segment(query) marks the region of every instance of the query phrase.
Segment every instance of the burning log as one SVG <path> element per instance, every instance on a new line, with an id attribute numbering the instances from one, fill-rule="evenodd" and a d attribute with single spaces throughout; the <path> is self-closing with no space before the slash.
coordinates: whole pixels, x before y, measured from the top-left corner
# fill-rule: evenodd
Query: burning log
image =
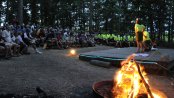
<path id="1" fill-rule="evenodd" d="M 117 73 L 115 76 L 114 80 L 115 84 L 114 83 L 113 91 L 112 91 L 114 96 L 115 96 L 114 98 L 146 98 L 145 94 L 147 94 L 148 97 L 153 98 L 161 98 L 156 92 L 152 91 L 153 88 L 150 89 L 150 87 L 147 80 L 149 80 L 148 79 L 144 70 L 143 66 L 140 66 L 134 59 L 134 55 L 132 55 L 128 57 L 128 59 L 122 62 L 121 63 L 122 67 L 121 68 Z"/>
<path id="2" fill-rule="evenodd" d="M 137 98 L 148 98 L 148 95 L 146 94 L 138 94 Z"/>
<path id="3" fill-rule="evenodd" d="M 154 96 L 153 96 L 149 86 L 146 82 L 141 72 L 139 64 L 135 62 L 136 66 L 137 66 L 138 72 L 141 78 L 143 83 L 144 83 L 145 86 L 147 91 L 149 94 L 151 98 L 154 98 Z"/>
<path id="4" fill-rule="evenodd" d="M 148 82 L 148 77 L 147 77 L 145 72 L 143 66 L 142 66 L 134 60 L 134 55 L 132 55 L 128 57 L 128 59 L 122 62 L 121 63 L 122 67 L 121 68 L 116 74 L 113 81 L 105 81 L 99 82 L 93 85 L 93 88 L 95 92 L 104 98 L 167 98 L 167 96 L 161 92 L 151 87 L 149 83 Z"/>
<path id="5" fill-rule="evenodd" d="M 140 66 L 134 59 L 134 55 L 130 55 L 132 56 L 129 56 L 126 60 L 121 63 L 122 66 L 124 66 L 124 65 L 129 63 L 130 62 L 134 62 L 135 66 L 136 65 L 138 72 L 139 76 L 140 76 L 143 83 L 148 93 L 151 98 L 154 98 L 149 86 L 146 82 L 146 81 L 143 76 L 141 71 Z M 132 98 L 133 95 L 133 91 L 131 91 L 130 98 Z M 132 65 L 131 64 L 131 66 L 132 66 Z M 138 96 L 138 98 L 139 98 L 139 97 Z"/>

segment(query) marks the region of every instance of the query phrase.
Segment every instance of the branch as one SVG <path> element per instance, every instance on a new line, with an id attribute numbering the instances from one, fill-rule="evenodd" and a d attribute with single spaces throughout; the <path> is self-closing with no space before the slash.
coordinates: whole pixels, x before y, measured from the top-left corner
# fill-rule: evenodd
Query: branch
<path id="1" fill-rule="evenodd" d="M 138 70 L 138 72 L 141 78 L 143 83 L 144 83 L 146 89 L 151 98 L 154 98 L 154 96 L 153 96 L 149 86 L 146 82 L 142 74 L 140 69 L 140 65 L 136 62 L 135 63 Z"/>

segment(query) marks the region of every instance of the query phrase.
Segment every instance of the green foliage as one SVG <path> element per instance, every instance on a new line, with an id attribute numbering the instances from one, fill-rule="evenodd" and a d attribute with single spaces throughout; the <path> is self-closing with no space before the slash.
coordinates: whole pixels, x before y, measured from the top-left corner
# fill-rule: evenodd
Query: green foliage
<path id="1" fill-rule="evenodd" d="M 173 23 L 174 19 L 174 0 L 24 0 L 24 8 L 23 12 L 24 18 L 24 23 L 35 23 L 47 26 L 53 25 L 54 26 L 59 26 L 73 28 L 81 30 L 93 30 L 98 31 L 98 30 L 102 31 L 102 30 L 119 33 L 118 32 L 134 34 L 134 24 L 137 17 L 142 19 L 143 23 L 146 27 L 151 33 L 151 37 L 154 39 L 159 38 L 157 39 L 162 40 L 166 39 L 163 35 L 168 36 L 168 42 L 173 42 L 174 35 L 173 32 L 174 27 Z M 0 17 L 6 16 L 6 21 L 11 22 L 17 14 L 18 7 L 17 2 L 20 0 L 8 0 L 8 4 L 6 0 L 0 0 Z M 2 3 L 6 2 L 6 7 L 2 7 Z M 169 31 L 168 35 L 165 35 L 165 31 Z"/>

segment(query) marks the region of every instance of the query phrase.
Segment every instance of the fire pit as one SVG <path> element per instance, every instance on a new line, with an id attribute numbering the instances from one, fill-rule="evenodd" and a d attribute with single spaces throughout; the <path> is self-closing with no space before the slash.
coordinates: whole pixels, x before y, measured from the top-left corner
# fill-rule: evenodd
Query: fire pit
<path id="1" fill-rule="evenodd" d="M 113 96 L 112 92 L 113 84 L 114 84 L 113 80 L 106 80 L 108 81 L 104 81 L 98 82 L 93 84 L 93 88 L 92 86 L 94 92 L 96 95 L 97 96 L 101 98 L 112 98 Z"/>
<path id="2" fill-rule="evenodd" d="M 157 90 L 151 86 L 150 85 L 148 82 L 148 77 L 147 77 L 143 67 L 134 60 L 134 56 L 133 55 L 129 57 L 127 57 L 129 58 L 121 63 L 122 66 L 120 70 L 115 74 L 114 79 L 115 80 L 110 80 L 98 82 L 93 84 L 93 90 L 95 94 L 102 98 L 167 98 L 167 96 L 163 93 Z"/>
<path id="3" fill-rule="evenodd" d="M 114 81 L 112 80 L 104 80 L 106 81 L 102 81 L 94 83 L 92 87 L 93 88 L 93 92 L 94 92 L 97 98 L 115 98 L 112 92 L 113 87 L 114 85 Z M 167 96 L 163 93 L 157 90 L 153 89 L 153 91 L 157 92 L 158 94 L 159 92 L 161 97 L 159 98 L 167 98 Z M 146 95 L 141 94 L 137 95 L 140 96 L 137 98 L 149 98 L 147 97 L 146 96 Z"/>

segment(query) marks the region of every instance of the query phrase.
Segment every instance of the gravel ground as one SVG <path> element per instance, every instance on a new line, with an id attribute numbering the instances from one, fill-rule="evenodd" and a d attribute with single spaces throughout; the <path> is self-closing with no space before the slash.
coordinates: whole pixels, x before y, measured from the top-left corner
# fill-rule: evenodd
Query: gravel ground
<path id="1" fill-rule="evenodd" d="M 48 95 L 52 95 L 57 96 L 54 98 L 94 98 L 92 93 L 92 89 L 91 87 L 94 82 L 105 80 L 112 79 L 114 74 L 117 69 L 118 68 L 104 68 L 91 65 L 87 62 L 81 61 L 78 58 L 78 56 L 68 56 L 69 49 L 63 50 L 56 50 L 52 49 L 54 50 L 43 50 L 43 54 L 35 54 L 32 49 L 30 55 L 25 55 L 18 57 L 13 57 L 12 59 L 8 60 L 1 60 L 0 63 L 0 93 L 3 94 L 11 93 L 16 94 L 37 94 L 35 90 L 37 86 L 41 87 Z M 153 81 L 154 86 L 158 87 L 158 88 L 163 91 L 168 93 L 166 94 L 171 98 L 173 98 L 169 96 L 174 96 L 174 94 L 170 93 L 167 90 L 170 90 L 170 92 L 174 91 L 170 85 L 166 83 L 166 80 L 169 84 L 171 82 L 170 81 L 164 77 L 155 76 L 151 76 L 150 79 L 154 80 Z M 101 50 L 110 49 L 113 47 L 99 46 L 95 46 L 97 47 L 83 48 L 77 49 L 77 53 L 81 53 L 85 52 Z M 159 83 L 155 83 L 156 81 L 160 81 L 158 80 L 164 80 Z M 165 86 L 169 86 L 166 91 Z"/>
<path id="2" fill-rule="evenodd" d="M 25 55 L 18 57 L 13 57 L 12 59 L 8 60 L 1 60 L 0 63 L 0 93 L 7 94 L 5 93 L 22 94 L 36 94 L 35 90 L 36 86 L 40 86 L 47 94 L 56 96 L 59 98 L 85 98 L 92 97 L 92 91 L 91 87 L 94 82 L 109 79 L 111 79 L 115 71 L 113 68 L 109 69 L 98 67 L 91 65 L 87 62 L 82 61 L 78 60 L 78 56 L 72 57 L 73 56 L 68 56 L 69 49 L 63 50 L 43 50 L 43 54 L 36 54 L 31 50 L 30 49 L 31 53 L 30 55 Z M 94 51 L 107 49 L 111 49 L 111 47 L 97 46 L 98 47 L 85 48 L 77 49 L 77 52 L 80 53 L 91 51 Z"/>

